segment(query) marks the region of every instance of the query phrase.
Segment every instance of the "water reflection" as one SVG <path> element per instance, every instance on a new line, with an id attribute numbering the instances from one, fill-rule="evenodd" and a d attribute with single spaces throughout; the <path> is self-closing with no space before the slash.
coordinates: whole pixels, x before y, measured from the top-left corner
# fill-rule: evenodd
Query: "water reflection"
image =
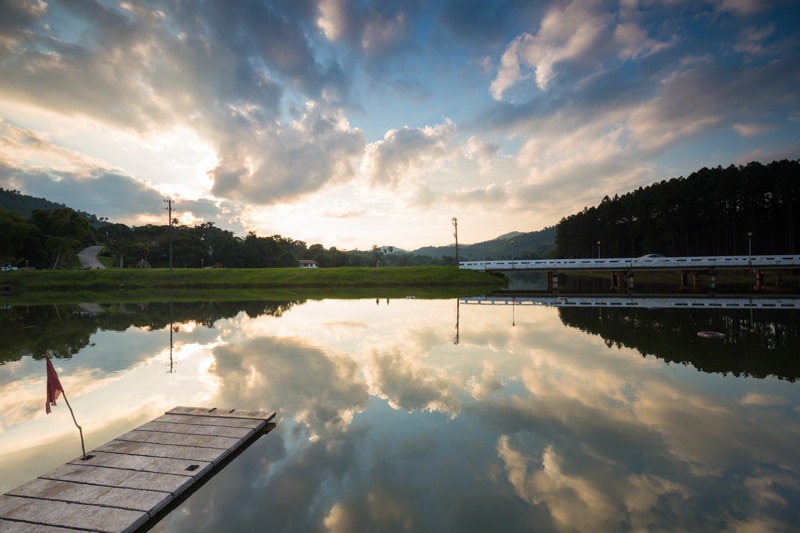
<path id="1" fill-rule="evenodd" d="M 1 353 L 0 394 L 13 405 L 2 417 L 0 468 L 4 491 L 47 469 L 41 460 L 62 454 L 57 464 L 76 456 L 68 420 L 61 411 L 44 417 L 44 363 L 28 354 L 58 351 L 57 368 L 87 434 L 89 449 L 176 405 L 213 405 L 278 411 L 277 429 L 256 443 L 156 527 L 156 531 L 326 530 L 575 531 L 650 529 L 710 531 L 745 529 L 787 531 L 800 519 L 800 461 L 794 447 L 800 428 L 800 394 L 790 352 L 798 346 L 797 311 L 744 314 L 736 312 L 472 306 L 449 300 L 394 300 L 390 304 L 367 300 L 174 304 L 171 329 L 168 304 L 121 309 L 110 306 L 95 314 L 62 307 L 5 310 L 0 329 L 16 334 L 5 322 L 62 328 L 42 333 L 56 344 L 34 337 L 13 339 Z M 697 344 L 696 330 L 713 327 L 730 333 L 731 342 Z"/>

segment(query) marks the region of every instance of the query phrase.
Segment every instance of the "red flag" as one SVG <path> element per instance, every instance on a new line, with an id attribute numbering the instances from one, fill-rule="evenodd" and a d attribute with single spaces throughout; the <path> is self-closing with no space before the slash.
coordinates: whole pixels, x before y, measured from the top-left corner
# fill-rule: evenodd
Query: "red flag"
<path id="1" fill-rule="evenodd" d="M 56 401 L 60 394 L 64 392 L 57 373 L 48 355 L 45 355 L 46 361 L 47 385 L 46 413 L 51 414 L 51 406 L 56 406 Z"/>

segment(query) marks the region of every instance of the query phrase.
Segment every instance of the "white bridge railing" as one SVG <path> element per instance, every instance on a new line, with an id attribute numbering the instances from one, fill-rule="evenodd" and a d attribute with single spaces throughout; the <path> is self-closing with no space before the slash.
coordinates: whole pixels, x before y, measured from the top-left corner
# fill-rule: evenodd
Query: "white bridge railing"
<path id="1" fill-rule="evenodd" d="M 785 310 L 800 309 L 800 298 L 740 297 L 723 298 L 707 297 L 676 297 L 618 296 L 562 296 L 545 295 L 541 296 L 478 296 L 458 299 L 463 304 L 488 305 L 509 305 L 559 307 L 597 307 L 657 309 L 664 308 L 684 308 L 688 309 L 705 308 L 728 309 L 772 309 Z"/>
<path id="2" fill-rule="evenodd" d="M 506 271 L 513 270 L 536 271 L 593 270 L 609 270 L 614 271 L 651 269 L 655 270 L 736 269 L 761 268 L 800 268 L 800 255 L 754 255 L 752 256 L 716 256 L 668 257 L 608 258 L 572 259 L 516 260 L 488 261 L 467 261 L 458 263 L 461 269 L 485 271 Z"/>

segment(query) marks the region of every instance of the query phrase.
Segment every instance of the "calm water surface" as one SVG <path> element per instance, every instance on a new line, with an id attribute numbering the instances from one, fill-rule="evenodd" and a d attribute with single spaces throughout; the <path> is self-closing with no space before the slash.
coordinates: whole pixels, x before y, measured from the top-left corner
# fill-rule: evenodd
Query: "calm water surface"
<path id="1" fill-rule="evenodd" d="M 277 429 L 259 440 L 163 520 L 153 531 L 673 531 L 792 531 L 800 521 L 800 340 L 798 311 L 569 309 L 534 306 L 467 305 L 456 300 L 367 299 L 272 302 L 59 306 L 0 309 L 0 329 L 5 340 L 0 349 L 0 491 L 4 492 L 80 455 L 80 439 L 63 402 L 45 416 L 45 365 L 41 355 L 49 349 L 90 450 L 178 405 L 276 410 Z M 726 341 L 698 338 L 697 330 L 725 331 Z"/>

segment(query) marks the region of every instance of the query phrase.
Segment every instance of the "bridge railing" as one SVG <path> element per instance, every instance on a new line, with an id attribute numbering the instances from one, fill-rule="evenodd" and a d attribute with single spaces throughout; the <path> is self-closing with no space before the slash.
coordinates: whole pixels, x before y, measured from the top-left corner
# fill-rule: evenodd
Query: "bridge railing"
<path id="1" fill-rule="evenodd" d="M 460 262 L 458 266 L 462 269 L 488 271 L 514 270 L 543 271 L 570 270 L 618 270 L 641 269 L 681 269 L 714 268 L 719 269 L 759 267 L 800 268 L 800 255 L 755 255 L 751 256 L 709 256 L 663 257 L 611 258 L 557 259 L 531 260 L 477 261 Z"/>

